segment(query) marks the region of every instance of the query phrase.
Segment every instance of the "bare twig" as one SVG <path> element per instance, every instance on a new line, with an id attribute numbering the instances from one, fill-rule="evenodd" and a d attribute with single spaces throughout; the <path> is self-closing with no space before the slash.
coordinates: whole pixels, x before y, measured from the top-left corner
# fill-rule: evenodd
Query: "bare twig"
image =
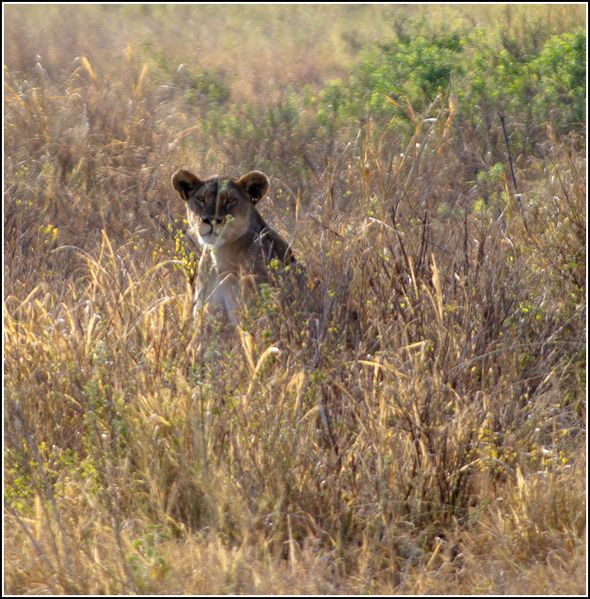
<path id="1" fill-rule="evenodd" d="M 512 155 L 510 149 L 509 142 L 509 138 L 505 124 L 505 120 L 503 115 L 499 113 L 499 117 L 501 122 L 505 144 L 506 146 L 511 175 L 513 183 L 515 193 L 518 194 L 518 188 L 513 166 L 513 162 Z"/>

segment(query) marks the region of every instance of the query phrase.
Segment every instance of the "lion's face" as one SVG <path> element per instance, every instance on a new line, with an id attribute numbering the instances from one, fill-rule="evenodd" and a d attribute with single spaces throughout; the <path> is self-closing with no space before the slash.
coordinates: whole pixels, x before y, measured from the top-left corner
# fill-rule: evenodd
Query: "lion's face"
<path id="1" fill-rule="evenodd" d="M 248 232 L 251 220 L 251 214 L 257 201 L 265 195 L 269 186 L 268 176 L 259 171 L 252 171 L 236 180 L 215 176 L 201 180 L 188 170 L 180 169 L 172 177 L 172 185 L 186 203 L 188 218 L 191 229 L 197 233 L 199 241 L 204 245 L 219 247 L 237 240 Z"/>

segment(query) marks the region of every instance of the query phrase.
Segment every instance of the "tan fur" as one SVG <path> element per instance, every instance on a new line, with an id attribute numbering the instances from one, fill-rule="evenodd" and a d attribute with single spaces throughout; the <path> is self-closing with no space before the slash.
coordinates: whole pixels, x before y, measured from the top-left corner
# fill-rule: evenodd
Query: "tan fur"
<path id="1" fill-rule="evenodd" d="M 260 171 L 252 171 L 236 180 L 215 176 L 202 180 L 188 170 L 180 169 L 172 177 L 172 185 L 186 204 L 190 231 L 195 234 L 203 250 L 194 284 L 194 306 L 195 314 L 206 305 L 222 312 L 230 323 L 237 324 L 239 318 L 241 278 L 245 275 L 257 282 L 268 281 L 268 264 L 274 259 L 285 265 L 295 261 L 288 244 L 267 225 L 254 205 L 268 192 L 269 182 L 268 177 Z"/>

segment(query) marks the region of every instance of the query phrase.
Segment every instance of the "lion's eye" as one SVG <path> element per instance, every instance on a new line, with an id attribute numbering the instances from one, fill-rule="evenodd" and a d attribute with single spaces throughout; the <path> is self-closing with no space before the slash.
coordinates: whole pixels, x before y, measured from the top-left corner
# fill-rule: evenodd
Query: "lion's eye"
<path id="1" fill-rule="evenodd" d="M 235 204 L 237 200 L 235 198 L 231 197 L 228 197 L 226 201 L 226 206 L 231 206 Z"/>
<path id="2" fill-rule="evenodd" d="M 195 196 L 195 200 L 196 200 L 198 204 L 204 204 L 205 202 L 204 197 L 202 196 Z"/>

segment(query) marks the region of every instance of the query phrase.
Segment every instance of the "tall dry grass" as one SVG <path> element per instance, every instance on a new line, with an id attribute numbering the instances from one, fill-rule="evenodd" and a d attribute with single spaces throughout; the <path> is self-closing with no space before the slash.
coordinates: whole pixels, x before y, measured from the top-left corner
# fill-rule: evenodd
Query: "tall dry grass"
<path id="1" fill-rule="evenodd" d="M 211 129 L 216 116 L 209 106 L 188 101 L 180 77 L 166 87 L 155 63 L 135 40 L 172 27 L 165 12 L 129 20 L 128 9 L 80 8 L 67 17 L 89 34 L 68 44 L 59 21 L 64 11 L 52 7 L 41 61 L 30 63 L 39 34 L 15 35 L 26 12 L 12 5 L 5 77 L 4 348 L 5 366 L 5 591 L 12 594 L 405 593 L 462 593 L 584 594 L 585 587 L 585 276 L 586 199 L 583 139 L 547 139 L 552 151 L 516 164 L 520 195 L 515 198 L 508 173 L 484 190 L 465 164 L 471 141 L 453 128 L 453 107 L 441 99 L 407 137 L 375 126 L 371 121 L 327 139 L 290 125 L 278 87 L 260 112 L 244 112 L 241 132 Z M 261 207 L 270 222 L 290 240 L 315 289 L 316 303 L 266 287 L 233 338 L 218 335 L 193 323 L 187 275 L 199 250 L 185 236 L 182 209 L 168 183 L 176 166 L 234 174 L 262 164 L 271 174 L 273 191 Z M 88 31 L 95 26 L 123 53 L 111 65 Z M 312 64 L 320 81 L 335 65 L 322 54 Z M 167 37 L 162 55 L 180 59 L 185 47 Z M 256 96 L 241 74 L 230 92 Z M 275 56 L 277 73 L 289 65 L 287 44 Z M 375 7 L 339 15 L 371 20 Z M 219 25 L 209 9 L 197 14 L 215 31 Z M 275 125 L 263 119 L 264 111 L 278 110 Z M 244 26 L 240 12 L 225 28 Z M 286 18 L 278 7 L 272 7 L 274 21 Z"/>

